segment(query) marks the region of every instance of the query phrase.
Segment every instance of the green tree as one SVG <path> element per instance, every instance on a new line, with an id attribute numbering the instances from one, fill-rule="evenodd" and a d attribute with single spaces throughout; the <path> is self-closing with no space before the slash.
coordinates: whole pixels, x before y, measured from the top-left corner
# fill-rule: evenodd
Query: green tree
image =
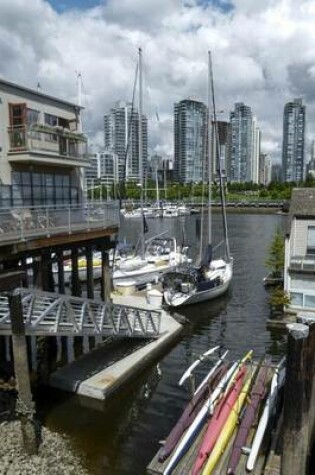
<path id="1" fill-rule="evenodd" d="M 276 232 L 270 245 L 268 251 L 269 255 L 265 263 L 270 270 L 273 277 L 280 277 L 283 275 L 284 261 L 284 239 L 283 234 L 279 228 L 277 228 Z"/>

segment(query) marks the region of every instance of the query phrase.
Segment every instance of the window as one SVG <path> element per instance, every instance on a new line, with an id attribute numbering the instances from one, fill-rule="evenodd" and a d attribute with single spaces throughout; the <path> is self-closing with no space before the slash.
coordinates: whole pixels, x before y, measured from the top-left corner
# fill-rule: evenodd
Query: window
<path id="1" fill-rule="evenodd" d="M 303 294 L 301 293 L 296 292 L 292 292 L 290 293 L 291 301 L 291 305 L 294 306 L 302 307 L 303 305 Z"/>
<path id="2" fill-rule="evenodd" d="M 315 226 L 308 226 L 307 235 L 307 254 L 315 254 Z"/>
<path id="3" fill-rule="evenodd" d="M 9 105 L 9 109 L 10 125 L 12 127 L 20 126 L 24 126 L 26 121 L 26 104 L 24 103 L 14 104 L 10 103 Z"/>
<path id="4" fill-rule="evenodd" d="M 45 124 L 49 126 L 54 127 L 58 125 L 58 117 L 54 115 L 46 113 L 44 115 L 44 120 Z M 46 133 L 45 135 L 45 139 L 46 141 L 55 142 L 57 141 L 57 135 L 53 133 L 51 134 Z"/>

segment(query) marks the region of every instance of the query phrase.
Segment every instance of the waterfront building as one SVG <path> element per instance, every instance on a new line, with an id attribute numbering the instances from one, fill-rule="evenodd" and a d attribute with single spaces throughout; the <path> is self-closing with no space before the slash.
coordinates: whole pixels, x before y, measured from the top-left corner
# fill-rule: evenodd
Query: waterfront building
<path id="1" fill-rule="evenodd" d="M 174 177 L 181 183 L 201 182 L 204 178 L 204 163 L 206 155 L 207 145 L 207 108 L 205 104 L 199 101 L 192 99 L 186 99 L 174 104 Z"/>
<path id="2" fill-rule="evenodd" d="M 253 182 L 258 183 L 259 154 L 260 154 L 260 134 L 256 119 L 253 116 L 251 108 L 243 103 L 236 103 L 234 109 L 230 114 L 230 125 L 231 129 L 227 168 L 227 177 L 229 182 L 236 182 L 240 183 L 249 182 Z"/>
<path id="3" fill-rule="evenodd" d="M 282 160 L 283 181 L 292 181 L 299 182 L 304 180 L 304 152 L 305 130 L 305 122 L 306 108 L 303 104 L 301 99 L 294 99 L 293 102 L 289 102 L 284 106 L 283 125 L 283 137 Z"/>
<path id="4" fill-rule="evenodd" d="M 226 170 L 228 150 L 228 146 L 230 134 L 230 124 L 225 121 L 218 121 L 217 119 L 216 124 L 212 120 L 211 141 L 211 150 L 212 158 L 211 162 L 213 167 L 212 170 L 212 175 L 215 180 L 217 180 L 219 175 L 219 168 L 221 163 L 221 168 L 222 176 L 226 176 Z M 219 145 L 219 153 L 217 153 L 217 148 Z M 215 131 L 217 131 L 217 137 L 215 137 Z"/>
<path id="5" fill-rule="evenodd" d="M 309 174 L 310 175 L 315 178 L 315 142 L 313 139 L 311 147 L 311 155 L 310 160 L 306 167 L 306 178 Z"/>
<path id="6" fill-rule="evenodd" d="M 272 169 L 270 157 L 265 153 L 260 153 L 259 162 L 259 183 L 267 187 L 271 180 L 271 169 Z"/>
<path id="7" fill-rule="evenodd" d="M 254 183 L 258 184 L 259 182 L 259 166 L 260 152 L 261 134 L 257 121 L 256 117 L 254 115 L 252 125 L 252 141 L 253 145 L 252 149 L 251 170 L 251 181 Z"/>
<path id="8" fill-rule="evenodd" d="M 286 230 L 285 245 L 284 286 L 285 291 L 289 293 L 291 299 L 289 308 L 298 313 L 305 314 L 312 314 L 315 318 L 315 275 L 314 271 L 315 265 L 315 193 L 314 188 L 302 188 L 300 189 L 293 189 L 291 199 L 289 214 L 288 226 Z"/>
<path id="9" fill-rule="evenodd" d="M 115 105 L 104 117 L 104 141 L 105 149 L 115 154 L 118 159 L 118 176 L 120 182 L 134 180 L 140 183 L 139 152 L 139 114 L 135 107 L 130 103 L 123 101 L 118 101 Z M 142 116 L 142 147 L 143 171 L 144 177 L 147 167 L 148 151 L 148 134 L 147 119 L 145 115 Z"/>
<path id="10" fill-rule="evenodd" d="M 276 182 L 280 182 L 282 178 L 282 165 L 279 163 L 273 163 L 271 167 L 271 181 Z"/>
<path id="11" fill-rule="evenodd" d="M 90 165 L 85 171 L 85 182 L 97 181 L 101 181 L 109 185 L 116 184 L 118 183 L 118 158 L 116 154 L 108 150 L 104 150 L 90 155 Z"/>
<path id="12" fill-rule="evenodd" d="M 27 88 L 1 79 L 0 84 L 0 183 L 0 206 L 20 206 L 47 205 L 73 203 L 80 201 L 82 197 L 82 169 L 89 164 L 87 153 L 87 139 L 81 130 L 81 107 L 76 104 L 51 96 L 40 91 Z"/>

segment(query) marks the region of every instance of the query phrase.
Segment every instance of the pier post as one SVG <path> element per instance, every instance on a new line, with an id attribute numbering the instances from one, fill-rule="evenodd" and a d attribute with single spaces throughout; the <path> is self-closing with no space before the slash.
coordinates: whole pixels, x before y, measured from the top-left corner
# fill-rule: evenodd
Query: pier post
<path id="1" fill-rule="evenodd" d="M 63 250 L 59 250 L 57 253 L 57 258 L 58 278 L 58 290 L 60 294 L 64 294 L 65 292 L 65 288 L 64 269 L 63 254 Z"/>
<path id="2" fill-rule="evenodd" d="M 101 290 L 101 296 L 102 300 L 106 302 L 110 302 L 111 300 L 112 282 L 111 270 L 109 264 L 109 257 L 108 253 L 104 250 L 102 250 L 102 269 Z"/>
<path id="3" fill-rule="evenodd" d="M 72 295 L 75 296 L 80 297 L 81 295 L 81 289 L 79 277 L 78 258 L 78 248 L 73 248 L 72 251 L 71 255 L 72 265 L 71 282 L 72 286 Z"/>
<path id="4" fill-rule="evenodd" d="M 72 336 L 68 336 L 67 339 L 67 362 L 70 363 L 74 361 L 75 360 L 74 351 L 74 337 Z"/>
<path id="5" fill-rule="evenodd" d="M 57 336 L 56 339 L 56 346 L 57 350 L 56 355 L 56 363 L 60 363 L 62 359 L 62 338 L 61 336 Z"/>
<path id="6" fill-rule="evenodd" d="M 11 360 L 11 354 L 10 347 L 11 337 L 6 335 L 4 336 L 5 352 L 5 358 L 6 362 L 10 362 Z"/>
<path id="7" fill-rule="evenodd" d="M 20 418 L 22 435 L 24 447 L 26 451 L 29 455 L 36 455 L 38 450 L 36 432 L 34 419 L 35 409 L 34 403 L 32 399 L 31 387 L 30 383 L 26 340 L 21 299 L 19 294 L 14 292 L 8 295 L 12 330 L 12 341 L 15 375 L 17 382 L 18 396 L 16 410 Z"/>
<path id="8" fill-rule="evenodd" d="M 87 267 L 86 265 L 87 279 L 87 297 L 91 299 L 94 299 L 94 285 L 93 264 L 93 251 L 91 246 L 86 246 L 86 259 Z"/>
<path id="9" fill-rule="evenodd" d="M 310 404 L 309 391 L 310 377 L 307 363 L 309 327 L 299 323 L 288 325 L 289 332 L 288 339 L 286 370 L 286 376 L 284 390 L 283 431 L 283 451 L 281 459 L 281 475 L 287 475 L 306 474 L 308 455 L 309 431 L 308 420 L 309 402 Z"/>
<path id="10" fill-rule="evenodd" d="M 42 290 L 50 292 L 54 292 L 54 283 L 52 271 L 51 255 L 51 251 L 46 250 L 42 252 L 40 266 L 42 278 L 41 276 L 42 288 Z"/>
<path id="11" fill-rule="evenodd" d="M 38 367 L 37 362 L 37 339 L 35 335 L 33 335 L 30 337 L 31 355 L 31 362 L 32 370 L 36 372 Z"/>
<path id="12" fill-rule="evenodd" d="M 309 464 L 315 440 L 315 372 L 315 317 L 311 317 L 298 316 L 297 321 L 304 324 L 309 326 L 309 335 L 308 340 L 307 353 L 306 370 L 308 375 L 307 380 L 306 393 L 308 408 L 308 424 L 309 428 L 308 457 L 308 464 Z"/>

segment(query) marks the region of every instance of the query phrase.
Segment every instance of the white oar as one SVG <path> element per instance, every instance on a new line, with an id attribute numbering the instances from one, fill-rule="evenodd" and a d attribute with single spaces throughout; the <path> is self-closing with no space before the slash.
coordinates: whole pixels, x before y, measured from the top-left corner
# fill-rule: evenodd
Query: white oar
<path id="1" fill-rule="evenodd" d="M 285 376 L 285 368 L 282 367 L 286 358 L 283 358 L 278 365 L 272 378 L 271 384 L 271 388 L 265 404 L 263 412 L 260 418 L 256 432 L 254 437 L 246 466 L 247 471 L 253 471 L 263 439 L 268 423 L 273 411 L 277 399 L 277 395 L 279 390 L 283 384 Z"/>
<path id="2" fill-rule="evenodd" d="M 189 378 L 192 373 L 192 372 L 206 357 L 211 355 L 213 353 L 221 347 L 219 345 L 208 350 L 204 353 L 199 356 L 184 373 L 180 380 L 178 384 L 181 386 L 186 380 L 188 378 Z"/>
<path id="3" fill-rule="evenodd" d="M 203 388 L 205 384 L 207 384 L 208 381 L 212 375 L 221 364 L 226 357 L 229 351 L 228 349 L 220 358 L 217 362 L 205 377 L 197 388 L 194 393 L 194 395 Z"/>

